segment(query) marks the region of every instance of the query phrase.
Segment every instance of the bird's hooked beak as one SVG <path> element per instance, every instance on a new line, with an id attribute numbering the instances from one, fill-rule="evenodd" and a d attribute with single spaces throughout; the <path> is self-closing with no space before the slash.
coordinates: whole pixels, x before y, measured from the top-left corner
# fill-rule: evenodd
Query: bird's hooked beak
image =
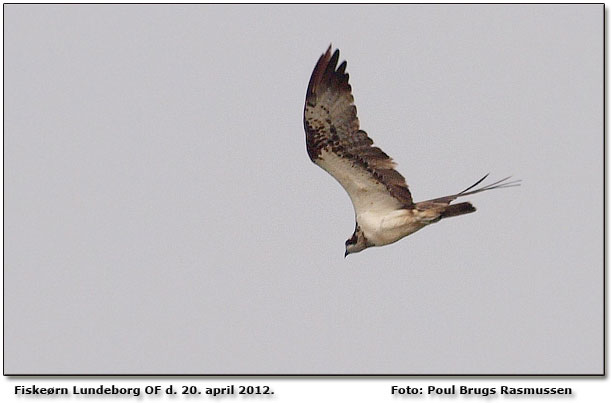
<path id="1" fill-rule="evenodd" d="M 349 253 L 347 249 L 346 251 L 345 249 L 344 258 L 346 258 Z"/>

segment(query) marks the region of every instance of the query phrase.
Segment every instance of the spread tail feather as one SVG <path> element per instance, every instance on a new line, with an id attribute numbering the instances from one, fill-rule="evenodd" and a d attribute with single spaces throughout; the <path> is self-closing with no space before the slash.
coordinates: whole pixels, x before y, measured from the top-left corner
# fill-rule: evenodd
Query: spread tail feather
<path id="1" fill-rule="evenodd" d="M 434 199 L 425 201 L 426 202 L 420 202 L 424 204 L 429 203 L 449 203 L 458 198 L 461 197 L 478 193 L 489 190 L 505 188 L 519 186 L 521 181 L 517 180 L 507 181 L 512 177 L 507 177 L 485 186 L 472 190 L 475 187 L 485 180 L 489 175 L 487 174 L 475 183 L 466 189 L 456 194 Z"/>
<path id="2" fill-rule="evenodd" d="M 520 180 L 509 181 L 510 177 L 505 178 L 484 186 L 474 189 L 487 178 L 488 174 L 471 186 L 464 190 L 456 194 L 429 200 L 414 204 L 418 210 L 425 211 L 430 210 L 440 215 L 436 216 L 440 219 L 457 216 L 474 212 L 477 209 L 469 202 L 463 202 L 455 204 L 449 204 L 457 198 L 482 192 L 488 190 L 519 186 Z"/>

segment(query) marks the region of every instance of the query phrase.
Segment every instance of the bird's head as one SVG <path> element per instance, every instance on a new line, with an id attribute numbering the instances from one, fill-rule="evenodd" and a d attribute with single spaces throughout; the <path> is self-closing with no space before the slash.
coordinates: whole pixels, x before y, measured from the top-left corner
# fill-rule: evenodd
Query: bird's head
<path id="1" fill-rule="evenodd" d="M 350 254 L 359 252 L 365 249 L 369 246 L 366 238 L 360 228 L 357 226 L 351 238 L 348 239 L 345 243 L 345 257 Z"/>

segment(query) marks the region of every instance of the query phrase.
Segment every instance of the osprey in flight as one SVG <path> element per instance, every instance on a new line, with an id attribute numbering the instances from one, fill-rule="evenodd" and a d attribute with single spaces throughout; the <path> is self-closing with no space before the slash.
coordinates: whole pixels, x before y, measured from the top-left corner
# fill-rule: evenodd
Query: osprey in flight
<path id="1" fill-rule="evenodd" d="M 359 252 L 369 247 L 391 244 L 441 219 L 470 213 L 477 210 L 470 202 L 451 204 L 457 198 L 493 189 L 517 186 L 519 181 L 508 181 L 509 177 L 475 189 L 488 175 L 486 175 L 473 185 L 459 193 L 421 202 L 414 202 L 404 177 L 394 169 L 396 165 L 391 158 L 379 148 L 375 147 L 365 131 L 360 129 L 356 108 L 349 83 L 349 76 L 346 72 L 346 60 L 337 67 L 339 50 L 331 54 L 331 45 L 317 62 L 308 85 L 304 110 L 304 121 L 307 151 L 310 159 L 334 177 L 347 191 L 355 210 L 356 226 L 352 237 L 345 242 L 345 258 L 348 254 Z"/>

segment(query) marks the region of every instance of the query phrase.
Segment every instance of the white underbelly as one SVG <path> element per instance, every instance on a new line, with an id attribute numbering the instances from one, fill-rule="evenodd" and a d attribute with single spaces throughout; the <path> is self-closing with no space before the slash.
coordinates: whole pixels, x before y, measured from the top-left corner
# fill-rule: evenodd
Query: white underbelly
<path id="1" fill-rule="evenodd" d="M 376 246 L 386 245 L 397 241 L 417 231 L 427 225 L 431 222 L 430 217 L 424 217 L 415 210 L 396 210 L 385 215 L 381 215 L 374 213 L 365 213 L 357 217 L 358 224 L 369 242 Z"/>

